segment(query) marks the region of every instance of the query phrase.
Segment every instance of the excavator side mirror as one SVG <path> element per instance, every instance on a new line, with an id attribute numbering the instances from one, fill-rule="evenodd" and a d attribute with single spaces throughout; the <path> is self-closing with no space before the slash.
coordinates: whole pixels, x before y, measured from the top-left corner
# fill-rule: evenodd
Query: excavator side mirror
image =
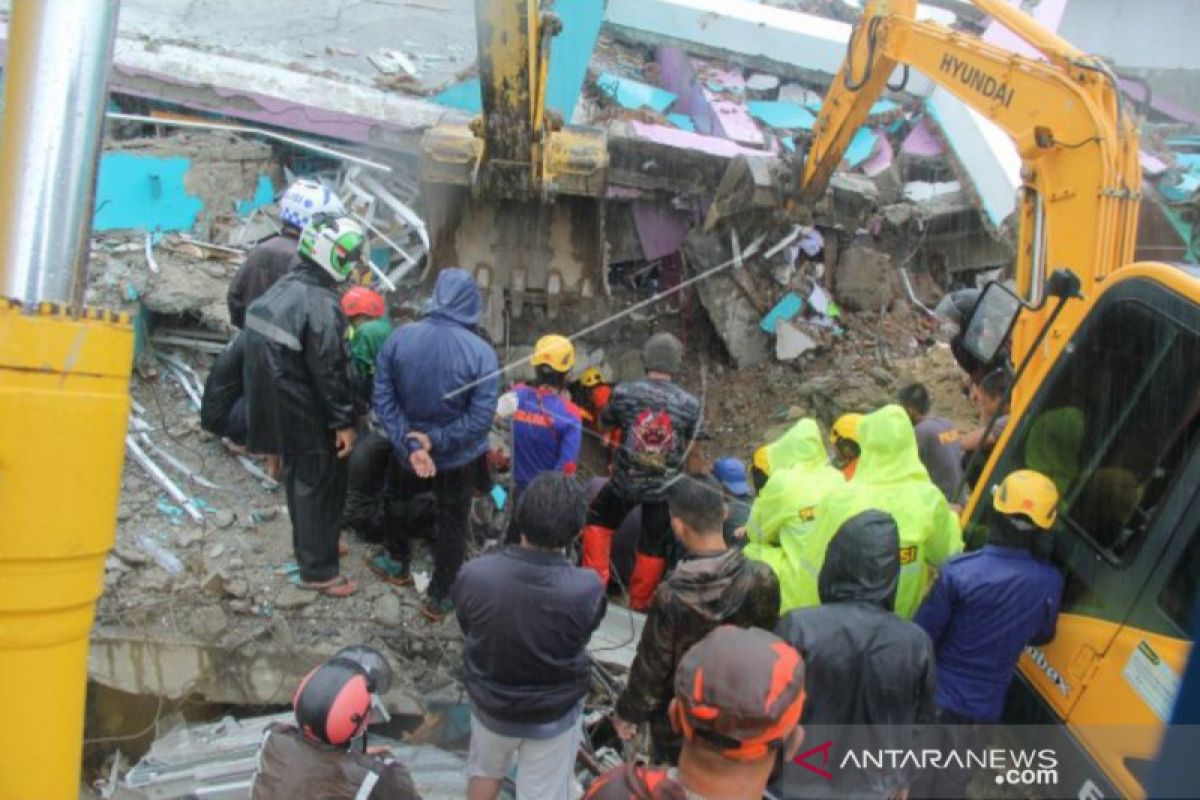
<path id="1" fill-rule="evenodd" d="M 984 365 L 992 363 L 1008 338 L 1023 304 L 1018 296 L 1003 284 L 993 281 L 987 284 L 981 293 L 971 314 L 962 336 L 962 346 Z"/>

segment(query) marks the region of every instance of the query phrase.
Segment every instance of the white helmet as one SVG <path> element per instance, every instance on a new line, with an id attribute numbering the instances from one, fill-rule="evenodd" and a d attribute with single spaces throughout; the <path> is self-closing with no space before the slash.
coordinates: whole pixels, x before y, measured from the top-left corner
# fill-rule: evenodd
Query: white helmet
<path id="1" fill-rule="evenodd" d="M 339 197 L 317 180 L 306 178 L 295 181 L 288 189 L 280 201 L 281 219 L 284 224 L 298 230 L 303 230 L 315 214 L 344 215 L 346 211 Z"/>
<path id="2" fill-rule="evenodd" d="M 297 251 L 300 256 L 325 270 L 335 281 L 342 282 L 348 278 L 362 258 L 366 240 L 364 231 L 358 223 L 346 216 L 333 216 L 317 214 L 301 233 Z"/>

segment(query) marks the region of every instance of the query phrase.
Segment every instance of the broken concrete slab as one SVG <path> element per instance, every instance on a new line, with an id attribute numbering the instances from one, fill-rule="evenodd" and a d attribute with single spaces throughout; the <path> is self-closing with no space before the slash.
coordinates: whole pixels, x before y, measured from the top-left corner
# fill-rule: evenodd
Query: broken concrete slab
<path id="1" fill-rule="evenodd" d="M 620 38 L 640 44 L 675 46 L 696 54 L 726 60 L 734 58 L 740 66 L 766 71 L 786 78 L 825 82 L 838 70 L 844 57 L 852 26 L 848 23 L 749 0 L 609 0 L 605 20 L 606 28 Z M 915 92 L 928 92 L 929 82 L 923 75 L 912 74 L 908 90 Z M 922 7 L 918 15 L 923 19 L 929 12 Z"/>
<path id="2" fill-rule="evenodd" d="M 696 288 L 698 297 L 731 359 L 739 369 L 761 364 L 768 356 L 769 338 L 757 327 L 763 312 L 747 296 L 746 291 L 728 269 L 697 283 Z M 722 238 L 693 229 L 684 245 L 685 261 L 695 269 L 707 269 L 722 263 L 730 256 Z"/>
<path id="3" fill-rule="evenodd" d="M 659 66 L 662 84 L 678 96 L 676 110 L 687 114 L 692 121 L 694 130 L 701 134 L 718 136 L 752 147 L 762 147 L 765 142 L 761 131 L 751 118 L 744 102 L 746 90 L 745 80 L 739 72 L 719 68 L 700 59 L 689 56 L 677 48 L 658 48 L 657 62 Z"/>
<path id="4" fill-rule="evenodd" d="M 778 361 L 791 361 L 818 346 L 817 342 L 791 322 L 784 320 L 780 320 L 776 327 L 776 333 L 775 356 Z"/>
<path id="5" fill-rule="evenodd" d="M 833 293 L 840 305 L 850 310 L 867 311 L 879 311 L 889 309 L 899 295 L 898 275 L 892 265 L 890 256 L 860 243 L 855 243 L 842 252 L 833 276 Z"/>

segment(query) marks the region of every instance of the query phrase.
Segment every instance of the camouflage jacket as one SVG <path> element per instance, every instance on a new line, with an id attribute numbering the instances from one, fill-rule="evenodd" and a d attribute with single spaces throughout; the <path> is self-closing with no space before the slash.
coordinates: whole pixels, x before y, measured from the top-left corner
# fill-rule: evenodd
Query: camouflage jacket
<path id="1" fill-rule="evenodd" d="M 747 559 L 737 548 L 716 554 L 690 554 L 679 563 L 674 571 L 657 589 L 628 678 L 627 686 L 616 706 L 617 713 L 625 720 L 636 723 L 649 722 L 656 746 L 672 746 L 678 739 L 671 731 L 666 711 L 674 692 L 673 683 L 676 666 L 689 648 L 718 626 L 728 624 L 772 630 L 777 621 L 780 604 L 779 584 L 773 571 L 765 564 Z"/>

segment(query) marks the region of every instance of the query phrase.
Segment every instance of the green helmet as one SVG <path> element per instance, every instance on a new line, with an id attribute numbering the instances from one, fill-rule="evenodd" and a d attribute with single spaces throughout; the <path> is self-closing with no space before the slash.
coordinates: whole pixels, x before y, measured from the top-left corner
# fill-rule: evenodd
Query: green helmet
<path id="1" fill-rule="evenodd" d="M 346 216 L 314 215 L 302 232 L 298 247 L 298 255 L 319 266 L 339 282 L 347 279 L 361 258 L 365 242 L 365 232 L 358 223 Z"/>

